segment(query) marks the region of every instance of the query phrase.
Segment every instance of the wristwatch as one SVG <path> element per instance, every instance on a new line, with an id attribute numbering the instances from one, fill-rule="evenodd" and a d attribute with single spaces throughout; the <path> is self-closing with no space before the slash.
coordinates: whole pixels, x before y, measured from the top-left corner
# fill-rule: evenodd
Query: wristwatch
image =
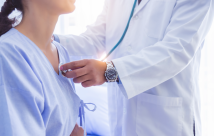
<path id="1" fill-rule="evenodd" d="M 107 66 L 107 68 L 105 72 L 105 75 L 107 82 L 116 82 L 118 79 L 118 73 L 116 69 L 111 61 L 107 61 L 109 62 L 106 62 Z"/>

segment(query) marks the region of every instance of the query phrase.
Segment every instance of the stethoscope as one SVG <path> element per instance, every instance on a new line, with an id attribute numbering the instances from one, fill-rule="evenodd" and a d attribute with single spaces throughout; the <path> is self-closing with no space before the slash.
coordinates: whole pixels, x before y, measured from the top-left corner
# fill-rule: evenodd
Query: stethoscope
<path id="1" fill-rule="evenodd" d="M 108 53 L 101 61 L 103 61 L 109 57 L 115 50 L 120 44 L 123 40 L 126 34 L 129 27 L 130 22 L 133 16 L 136 5 L 138 0 L 134 0 L 136 1 L 134 2 L 132 10 L 127 24 L 123 34 L 118 42 Z M 82 126 L 82 119 L 84 123 L 84 131 L 86 131 L 85 128 L 85 118 L 84 107 L 89 110 L 83 102 L 84 101 L 81 101 L 80 114 L 79 113 L 80 121 L 80 126 Z M 92 110 L 89 111 L 94 111 L 96 110 L 96 105 L 93 104 L 93 103 L 89 103 L 95 106 L 95 108 Z M 86 135 L 86 132 L 84 132 L 84 136 Z M 83 120 L 82 118 L 83 116 Z"/>
<path id="2" fill-rule="evenodd" d="M 133 5 L 132 9 L 128 22 L 124 31 L 121 37 L 117 43 L 107 54 L 101 61 L 103 61 L 107 59 L 113 52 L 113 50 L 114 52 L 116 48 L 120 45 L 124 38 L 126 34 L 129 27 L 130 22 L 133 16 L 136 5 L 138 0 L 135 0 Z M 66 70 L 60 71 L 62 75 L 71 70 L 69 69 L 70 70 Z M 59 65 L 59 69 L 62 64 L 63 66 L 63 63 Z"/>
<path id="3" fill-rule="evenodd" d="M 126 34 L 129 27 L 130 22 L 133 16 L 136 5 L 138 0 L 134 0 L 136 1 L 134 2 L 132 10 L 127 24 L 123 34 L 118 42 L 108 53 L 101 61 L 103 61 L 109 57 L 113 52 L 120 44 L 123 40 Z M 84 107 L 89 110 L 83 102 L 84 101 L 81 101 L 80 114 L 79 112 L 80 122 L 80 126 L 82 126 L 82 120 L 84 123 L 84 131 L 86 131 L 85 128 L 85 118 Z M 96 105 L 93 104 L 93 103 L 89 103 L 95 106 L 95 108 L 92 110 L 89 111 L 94 111 L 96 110 Z M 84 136 L 86 135 L 86 132 L 84 132 Z"/>
<path id="4" fill-rule="evenodd" d="M 118 42 L 107 54 L 101 61 L 103 61 L 107 59 L 113 52 L 120 44 L 123 40 L 126 34 L 129 27 L 130 22 L 133 16 L 136 5 L 138 0 L 134 0 L 136 1 L 134 2 L 132 10 L 127 24 L 123 34 Z"/>
<path id="5" fill-rule="evenodd" d="M 86 136 L 85 116 L 84 108 L 88 109 L 89 111 L 95 111 L 96 109 L 96 105 L 92 103 L 85 103 L 81 100 L 80 105 L 81 105 L 79 109 L 80 125 L 81 126 L 83 126 L 84 123 L 84 136 Z M 132 10 L 127 24 L 122 36 L 121 37 L 118 42 L 107 54 L 101 61 L 103 61 L 109 57 L 121 43 L 123 40 L 126 34 L 129 27 L 130 22 L 133 16 L 136 5 L 138 0 L 134 0 L 136 1 L 134 2 Z M 95 107 L 91 110 L 87 107 L 87 104 L 89 104 L 90 106 L 90 104 L 94 106 Z M 62 75 L 68 71 L 66 70 L 64 71 L 60 71 Z"/>

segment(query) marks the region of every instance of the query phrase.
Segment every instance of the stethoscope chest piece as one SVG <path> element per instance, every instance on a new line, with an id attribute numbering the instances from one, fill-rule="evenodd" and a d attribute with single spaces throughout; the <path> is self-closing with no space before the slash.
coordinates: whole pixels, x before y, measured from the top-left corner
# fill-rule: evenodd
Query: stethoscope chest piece
<path id="1" fill-rule="evenodd" d="M 59 66 L 59 68 L 58 68 L 61 74 L 61 75 L 65 77 L 64 74 L 65 74 L 70 71 L 71 71 L 71 69 L 65 70 L 60 70 L 60 67 L 65 63 L 60 63 Z"/>

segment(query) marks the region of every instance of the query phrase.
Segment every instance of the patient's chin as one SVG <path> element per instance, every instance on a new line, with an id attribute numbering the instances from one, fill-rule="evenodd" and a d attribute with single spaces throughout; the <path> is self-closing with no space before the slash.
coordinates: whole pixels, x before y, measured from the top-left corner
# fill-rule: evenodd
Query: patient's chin
<path id="1" fill-rule="evenodd" d="M 75 5 L 73 5 L 68 8 L 67 9 L 67 10 L 62 13 L 65 14 L 66 14 L 74 12 L 75 8 L 76 9 Z"/>
<path id="2" fill-rule="evenodd" d="M 72 12 L 77 8 L 75 7 L 77 6 L 73 5 L 71 11 Z"/>

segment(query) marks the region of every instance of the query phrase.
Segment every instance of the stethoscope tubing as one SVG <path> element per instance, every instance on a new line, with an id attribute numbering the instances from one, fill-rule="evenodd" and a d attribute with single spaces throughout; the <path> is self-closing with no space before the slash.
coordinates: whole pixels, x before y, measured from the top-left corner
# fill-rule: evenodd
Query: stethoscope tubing
<path id="1" fill-rule="evenodd" d="M 123 40 L 126 34 L 129 27 L 130 22 L 133 16 L 134 12 L 137 2 L 137 0 L 135 0 L 134 4 L 133 5 L 133 6 L 129 19 L 126 27 L 122 36 L 118 42 L 108 53 L 101 61 L 103 61 L 107 59 L 113 52 L 120 44 Z"/>

